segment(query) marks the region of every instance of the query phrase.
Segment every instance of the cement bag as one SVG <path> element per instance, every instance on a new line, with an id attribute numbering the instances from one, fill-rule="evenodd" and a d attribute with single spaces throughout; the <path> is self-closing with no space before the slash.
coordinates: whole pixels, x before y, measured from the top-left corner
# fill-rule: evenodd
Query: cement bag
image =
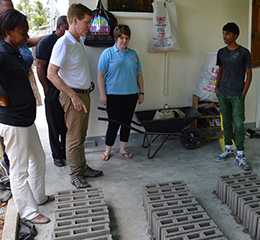
<path id="1" fill-rule="evenodd" d="M 201 101 L 219 102 L 215 92 L 215 81 L 218 75 L 219 69 L 220 68 L 216 65 L 217 53 L 215 52 L 209 52 L 205 63 L 197 80 L 196 92 L 195 90 L 194 94 L 196 95 L 200 98 L 200 102 Z"/>
<path id="2" fill-rule="evenodd" d="M 177 38 L 177 16 L 175 4 L 174 2 L 166 2 L 162 0 L 156 0 L 152 3 L 153 9 L 153 26 L 152 33 L 153 31 L 152 47 L 151 52 L 155 53 L 180 51 L 181 50 L 178 43 Z"/>

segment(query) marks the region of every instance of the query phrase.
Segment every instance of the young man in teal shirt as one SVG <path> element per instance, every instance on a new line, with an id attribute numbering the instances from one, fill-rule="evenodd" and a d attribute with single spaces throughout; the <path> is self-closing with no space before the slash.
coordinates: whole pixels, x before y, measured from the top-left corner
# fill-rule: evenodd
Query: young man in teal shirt
<path id="1" fill-rule="evenodd" d="M 216 84 L 216 91 L 220 105 L 220 111 L 222 115 L 224 131 L 225 143 L 226 147 L 224 152 L 215 158 L 215 162 L 221 162 L 234 157 L 234 153 L 232 149 L 233 129 L 232 123 L 234 124 L 237 153 L 235 164 L 244 170 L 250 170 L 249 166 L 246 162 L 244 151 L 244 143 L 245 131 L 244 127 L 245 115 L 245 97 L 251 83 L 252 77 L 252 73 L 251 54 L 247 49 L 237 44 L 236 41 L 239 35 L 239 28 L 236 24 L 231 22 L 226 24 L 223 28 L 223 39 L 227 46 L 219 50 L 217 56 L 217 64 L 219 67 L 219 72 Z"/>

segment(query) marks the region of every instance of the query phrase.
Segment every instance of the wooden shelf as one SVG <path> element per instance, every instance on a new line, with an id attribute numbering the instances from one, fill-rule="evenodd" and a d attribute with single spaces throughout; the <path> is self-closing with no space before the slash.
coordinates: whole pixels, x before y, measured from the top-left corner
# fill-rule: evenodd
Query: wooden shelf
<path id="1" fill-rule="evenodd" d="M 197 118 L 191 125 L 192 127 L 196 127 L 200 129 L 202 132 L 204 137 L 208 139 L 216 139 L 218 138 L 216 134 L 216 131 L 218 128 L 220 132 L 221 130 L 221 126 L 211 126 L 203 128 L 198 127 L 198 123 L 197 125 L 198 120 Z M 205 107 L 212 107 L 219 106 L 219 103 L 211 103 L 199 104 L 199 97 L 193 94 L 192 101 L 192 107 L 196 110 L 198 110 L 198 108 Z M 209 115 L 205 116 L 202 116 L 198 119 L 216 118 L 220 117 L 220 115 Z M 211 130 L 209 129 L 212 129 L 212 133 L 207 131 Z M 205 130 L 206 132 L 204 132 Z"/>
<path id="2" fill-rule="evenodd" d="M 199 117 L 201 118 L 199 119 L 204 118 L 213 118 L 220 117 L 220 115 L 208 115 L 206 116 Z"/>

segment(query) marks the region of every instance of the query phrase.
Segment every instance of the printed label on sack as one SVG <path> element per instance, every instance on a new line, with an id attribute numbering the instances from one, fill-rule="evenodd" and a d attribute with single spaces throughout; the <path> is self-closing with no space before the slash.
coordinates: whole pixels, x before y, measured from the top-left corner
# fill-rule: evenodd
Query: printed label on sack
<path id="1" fill-rule="evenodd" d="M 157 36 L 152 39 L 155 40 L 154 45 L 156 47 L 166 47 L 171 46 L 171 43 L 168 41 L 173 37 L 169 36 L 166 36 L 165 27 L 168 25 L 164 22 L 166 21 L 166 17 L 158 17 L 157 15 L 156 20 L 157 23 L 155 25 L 157 28 Z"/>
<path id="2" fill-rule="evenodd" d="M 107 19 L 102 16 L 97 15 L 99 16 L 96 17 L 92 20 L 90 29 L 91 35 L 109 35 L 110 33 L 110 27 Z"/>
<path id="3" fill-rule="evenodd" d="M 203 91 L 214 93 L 215 91 L 215 81 L 210 81 L 212 80 L 209 81 L 207 86 L 202 88 L 202 90 L 205 90 Z"/>

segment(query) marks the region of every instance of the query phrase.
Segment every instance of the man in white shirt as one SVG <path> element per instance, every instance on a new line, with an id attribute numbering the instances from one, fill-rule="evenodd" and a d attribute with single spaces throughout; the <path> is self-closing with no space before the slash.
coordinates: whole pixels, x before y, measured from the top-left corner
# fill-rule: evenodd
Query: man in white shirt
<path id="1" fill-rule="evenodd" d="M 80 36 L 86 36 L 91 24 L 91 19 L 93 12 L 84 5 L 75 3 L 70 5 L 67 15 L 69 30 L 65 32 L 64 36 L 58 39 L 53 49 L 48 69 L 48 78 L 60 91 L 60 101 L 65 113 L 65 122 L 68 129 L 66 137 L 66 156 L 70 171 L 71 183 L 77 188 L 83 188 L 90 187 L 89 183 L 86 182 L 85 178 L 90 177 L 96 177 L 104 175 L 102 171 L 94 170 L 87 165 L 84 150 L 84 143 L 88 126 L 89 113 L 90 107 L 90 99 L 89 94 L 91 82 L 89 63 L 85 50 L 83 40 Z"/>

